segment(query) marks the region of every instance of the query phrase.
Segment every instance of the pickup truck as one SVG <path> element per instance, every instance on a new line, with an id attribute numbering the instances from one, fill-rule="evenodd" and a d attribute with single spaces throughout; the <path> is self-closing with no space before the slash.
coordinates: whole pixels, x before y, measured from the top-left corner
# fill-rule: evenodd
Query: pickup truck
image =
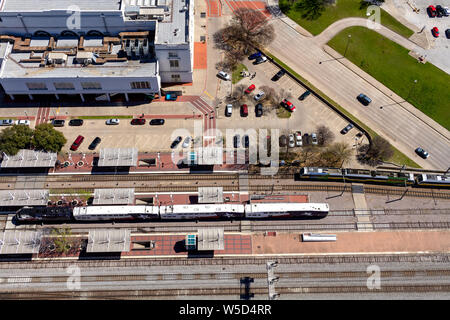
<path id="1" fill-rule="evenodd" d="M 166 99 L 168 101 L 176 101 L 178 96 L 175 94 L 166 94 L 165 100 Z"/>

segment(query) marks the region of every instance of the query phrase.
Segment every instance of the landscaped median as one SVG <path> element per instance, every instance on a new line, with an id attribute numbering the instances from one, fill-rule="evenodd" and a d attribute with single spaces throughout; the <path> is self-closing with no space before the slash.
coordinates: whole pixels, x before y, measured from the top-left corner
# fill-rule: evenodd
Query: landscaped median
<path id="1" fill-rule="evenodd" d="M 87 116 L 71 117 L 71 119 L 82 119 L 86 120 L 101 119 L 106 119 L 104 120 L 111 119 L 131 119 L 134 117 L 131 115 L 112 115 L 110 116 Z"/>
<path id="2" fill-rule="evenodd" d="M 372 139 L 379 135 L 374 131 L 364 124 L 341 106 L 334 101 L 318 89 L 307 80 L 301 76 L 288 66 L 276 57 L 267 51 L 263 50 L 264 54 L 272 59 L 281 66 L 287 71 L 291 74 L 297 78 L 334 107 L 366 131 L 371 137 Z M 392 146 L 394 150 L 394 155 L 387 161 L 401 165 L 405 165 L 408 167 L 421 168 L 418 164 L 409 158 L 399 150 Z"/>

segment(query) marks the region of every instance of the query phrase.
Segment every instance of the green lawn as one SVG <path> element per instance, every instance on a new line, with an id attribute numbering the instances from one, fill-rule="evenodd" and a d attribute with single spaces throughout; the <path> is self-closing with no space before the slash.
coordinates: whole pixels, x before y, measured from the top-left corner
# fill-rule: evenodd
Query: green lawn
<path id="1" fill-rule="evenodd" d="M 290 18 L 314 35 L 318 35 L 330 25 L 335 22 L 344 18 L 355 17 L 367 18 L 366 14 L 367 10 L 366 6 L 361 5 L 362 0 L 337 0 L 335 5 L 326 6 L 324 11 L 322 11 L 318 17 L 308 15 L 307 10 L 295 8 L 297 3 L 302 3 L 306 0 L 300 0 L 294 1 L 292 5 L 290 0 L 279 0 L 280 9 Z M 414 32 L 399 22 L 385 11 L 381 9 L 380 23 L 406 38 L 410 37 Z"/>
<path id="2" fill-rule="evenodd" d="M 416 59 L 408 55 L 408 50 L 373 31 L 362 27 L 351 27 L 342 31 L 327 44 L 333 48 L 343 54 L 347 45 L 347 34 L 352 35 L 345 57 L 389 88 L 427 115 L 450 131 L 450 92 L 448 88 L 450 81 L 450 75 L 429 63 L 424 64 L 418 63 Z M 388 106 L 392 108 L 397 106 Z"/>
<path id="3" fill-rule="evenodd" d="M 377 136 L 377 133 L 367 126 L 337 103 L 322 92 L 313 85 L 307 80 L 297 73 L 287 65 L 276 57 L 267 51 L 263 50 L 265 55 L 270 57 L 285 69 L 299 79 L 331 104 L 341 112 L 351 119 L 355 123 L 359 125 L 373 138 Z M 394 150 L 394 154 L 388 161 L 401 165 L 405 165 L 409 167 L 422 168 L 418 164 L 394 147 L 392 146 Z"/>
<path id="4" fill-rule="evenodd" d="M 241 73 L 243 70 L 248 71 L 247 67 L 245 65 L 241 64 L 240 63 L 232 73 L 232 84 L 235 84 L 244 78 L 241 75 Z"/>
<path id="5" fill-rule="evenodd" d="M 130 115 L 112 115 L 110 116 L 88 116 L 72 117 L 70 118 L 77 119 L 87 119 L 85 120 L 94 119 L 115 119 L 113 118 L 120 119 L 130 119 L 134 117 Z"/>
<path id="6" fill-rule="evenodd" d="M 281 106 L 276 109 L 276 113 L 278 118 L 290 118 L 291 116 L 291 112 L 289 111 L 284 107 Z"/>

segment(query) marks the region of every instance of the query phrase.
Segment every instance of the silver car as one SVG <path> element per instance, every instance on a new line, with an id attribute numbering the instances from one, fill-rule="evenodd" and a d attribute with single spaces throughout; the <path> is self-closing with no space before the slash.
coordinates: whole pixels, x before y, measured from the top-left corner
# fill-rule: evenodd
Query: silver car
<path id="1" fill-rule="evenodd" d="M 218 77 L 224 79 L 222 80 L 227 80 L 227 81 L 231 80 L 231 76 L 227 73 L 223 71 L 219 71 L 217 75 Z"/>
<path id="2" fill-rule="evenodd" d="M 313 145 L 317 145 L 318 143 L 318 141 L 316 133 L 311 133 L 311 137 L 312 143 Z"/>
<path id="3" fill-rule="evenodd" d="M 120 122 L 120 120 L 118 119 L 109 119 L 106 121 L 106 125 L 118 125 Z"/>
<path id="4" fill-rule="evenodd" d="M 14 120 L 10 119 L 3 119 L 5 120 L 0 120 L 0 126 L 9 126 L 14 124 Z"/>
<path id="5" fill-rule="evenodd" d="M 18 125 L 25 125 L 29 126 L 30 125 L 30 121 L 28 120 L 16 120 L 15 124 Z"/>
<path id="6" fill-rule="evenodd" d="M 258 101 L 262 99 L 265 95 L 265 92 L 263 91 L 261 91 L 257 93 L 254 97 L 255 100 Z"/>
<path id="7" fill-rule="evenodd" d="M 294 136 L 293 134 L 289 134 L 289 147 L 291 148 L 295 147 L 295 141 Z"/>
<path id="8" fill-rule="evenodd" d="M 187 136 L 189 137 L 186 137 L 182 145 L 183 148 L 185 148 L 189 147 L 191 141 L 191 137 Z"/>

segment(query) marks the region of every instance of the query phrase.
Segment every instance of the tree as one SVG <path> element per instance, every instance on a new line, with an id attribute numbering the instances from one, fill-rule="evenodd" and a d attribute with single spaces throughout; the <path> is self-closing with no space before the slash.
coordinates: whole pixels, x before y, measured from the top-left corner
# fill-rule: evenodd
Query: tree
<path id="1" fill-rule="evenodd" d="M 33 130 L 28 127 L 29 126 L 23 125 L 12 125 L 14 126 L 4 129 L 0 134 L 0 151 L 4 152 L 9 155 L 16 155 L 20 149 L 29 149 L 31 145 L 31 142 L 33 134 Z"/>
<path id="2" fill-rule="evenodd" d="M 245 91 L 247 87 L 245 85 L 241 84 L 235 86 L 231 95 L 231 101 L 235 101 L 239 102 L 243 100 L 245 97 Z"/>
<path id="3" fill-rule="evenodd" d="M 296 9 L 298 9 L 302 14 L 302 18 L 304 18 L 308 20 L 314 20 L 320 17 L 325 9 L 326 1 L 322 0 L 301 0 L 295 4 Z"/>
<path id="4" fill-rule="evenodd" d="M 320 158 L 325 161 L 324 166 L 341 167 L 347 162 L 349 161 L 352 155 L 352 150 L 347 143 L 340 142 L 339 143 L 335 143 L 331 145 L 322 153 Z"/>
<path id="5" fill-rule="evenodd" d="M 279 104 L 278 97 L 278 96 L 274 88 L 270 87 L 266 85 L 264 85 L 259 88 L 263 91 L 264 91 L 265 95 L 265 99 L 266 101 L 270 101 L 271 104 L 277 106 L 278 102 Z"/>
<path id="6" fill-rule="evenodd" d="M 325 125 L 321 125 L 317 127 L 316 132 L 317 130 L 318 144 L 324 146 L 329 144 L 334 140 L 335 136 L 333 132 L 327 127 Z"/>
<path id="7" fill-rule="evenodd" d="M 71 229 L 67 227 L 66 228 L 54 229 L 50 232 L 53 237 L 53 243 L 55 246 L 55 251 L 60 254 L 64 253 L 68 253 L 72 247 L 72 242 L 70 237 L 71 235 Z"/>
<path id="8" fill-rule="evenodd" d="M 359 153 L 358 158 L 361 162 L 366 163 L 373 166 L 377 165 L 379 162 L 387 160 L 393 156 L 394 151 L 392 147 L 389 142 L 380 136 L 376 136 L 372 141 L 372 145 L 365 145 L 359 148 Z"/>
<path id="9" fill-rule="evenodd" d="M 66 144 L 67 140 L 61 132 L 54 129 L 54 127 L 50 124 L 41 124 L 35 127 L 34 135 L 32 141 L 33 146 L 38 150 L 41 150 L 53 152 L 59 152 L 65 144 Z"/>

